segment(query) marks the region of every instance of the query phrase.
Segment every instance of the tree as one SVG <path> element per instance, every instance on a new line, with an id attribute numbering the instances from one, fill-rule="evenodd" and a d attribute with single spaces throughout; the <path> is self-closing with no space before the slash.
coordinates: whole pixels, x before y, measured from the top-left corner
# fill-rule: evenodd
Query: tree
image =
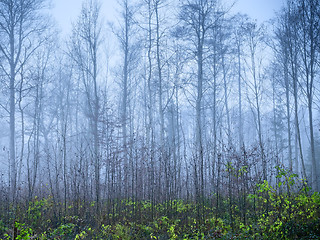
<path id="1" fill-rule="evenodd" d="M 216 27 L 216 22 L 225 13 L 217 11 L 217 1 L 213 0 L 185 0 L 181 6 L 179 17 L 181 24 L 177 30 L 177 36 L 181 37 L 188 44 L 188 48 L 190 52 L 191 59 L 195 61 L 196 66 L 195 101 L 195 137 L 196 153 L 194 157 L 194 179 L 196 199 L 199 201 L 204 195 L 204 148 L 203 139 L 204 125 L 202 121 L 203 117 L 203 99 L 205 79 L 204 66 L 209 51 L 209 47 L 206 40 L 208 39 L 211 30 Z"/>
<path id="2" fill-rule="evenodd" d="M 120 4 L 121 8 L 119 23 L 119 26 L 113 30 L 119 42 L 122 60 L 120 79 L 120 109 L 119 107 L 120 114 L 123 156 L 124 176 L 124 180 L 126 191 L 126 197 L 128 197 L 129 183 L 129 176 L 130 174 L 129 169 L 132 164 L 133 159 L 132 155 L 133 149 L 128 146 L 132 143 L 134 126 L 132 111 L 134 93 L 137 88 L 134 82 L 134 77 L 135 69 L 139 65 L 138 62 L 139 51 L 141 51 L 139 40 L 137 22 L 135 18 L 135 14 L 138 7 L 127 0 L 123 0 Z M 131 179 L 135 175 L 131 171 Z"/>
<path id="3" fill-rule="evenodd" d="M 299 111 L 299 97 L 300 89 L 298 88 L 300 84 L 299 81 L 299 53 L 300 45 L 298 40 L 299 18 L 299 13 L 295 2 L 288 0 L 287 2 L 286 13 L 284 16 L 285 27 L 284 32 L 284 36 L 286 37 L 287 41 L 286 40 L 287 48 L 284 50 L 288 51 L 288 61 L 289 67 L 288 71 L 290 79 L 291 79 L 293 96 L 294 100 L 294 112 L 295 134 L 295 143 L 296 141 L 295 150 L 295 171 L 298 172 L 298 159 L 300 158 L 302 169 L 302 174 L 304 178 L 307 178 L 306 173 L 303 152 L 299 119 L 298 113 Z M 289 87 L 289 82 L 287 84 Z"/>
<path id="4" fill-rule="evenodd" d="M 290 103 L 291 103 L 290 98 L 292 86 L 290 83 L 289 68 L 290 70 L 289 59 L 289 44 L 288 39 L 290 35 L 287 28 L 287 15 L 285 11 L 278 17 L 277 27 L 275 31 L 275 35 L 276 41 L 274 49 L 277 59 L 282 70 L 282 75 L 285 82 L 281 82 L 285 90 L 285 95 L 286 115 L 288 147 L 288 152 L 289 168 L 292 172 L 293 168 L 293 162 L 292 145 L 291 114 L 290 115 L 291 110 Z"/>
<path id="5" fill-rule="evenodd" d="M 238 120 L 239 142 L 239 149 L 240 149 L 245 146 L 244 145 L 243 116 L 243 112 L 242 114 L 243 108 L 242 104 L 243 106 L 242 99 L 243 101 L 242 93 L 243 71 L 243 63 L 242 59 L 244 58 L 244 52 L 243 48 L 244 48 L 245 35 L 244 26 L 248 20 L 248 17 L 245 15 L 236 15 L 234 20 L 235 22 L 234 36 L 236 44 L 237 65 L 238 91 L 238 106 L 239 116 Z"/>
<path id="6" fill-rule="evenodd" d="M 301 0 L 299 3 L 298 8 L 300 11 L 300 30 L 299 39 L 301 42 L 301 57 L 303 64 L 302 63 L 303 68 L 302 72 L 303 82 L 305 86 L 305 91 L 307 99 L 309 122 L 310 144 L 311 153 L 312 169 L 312 185 L 314 191 L 319 191 L 320 187 L 319 185 L 315 149 L 314 125 L 313 112 L 314 87 L 317 69 L 319 67 L 317 63 L 319 60 L 319 52 L 317 51 L 319 43 L 320 33 L 320 15 L 319 17 L 320 9 L 320 2 L 317 0 Z"/>
<path id="7" fill-rule="evenodd" d="M 16 85 L 19 78 L 18 74 L 34 53 L 37 48 L 41 45 L 44 39 L 40 37 L 48 26 L 43 23 L 49 21 L 43 21 L 40 11 L 45 7 L 46 0 L 0 0 L 0 34 L 1 38 L 0 47 L 0 52 L 4 59 L 1 63 L 1 69 L 5 74 L 8 79 L 9 85 L 9 106 L 10 142 L 10 193 L 14 202 L 15 198 L 17 181 L 16 183 L 16 176 L 17 172 L 16 165 L 16 121 L 15 117 L 16 109 Z"/>
<path id="8" fill-rule="evenodd" d="M 90 134 L 92 138 L 92 152 L 94 171 L 95 198 L 96 204 L 96 210 L 99 211 L 100 197 L 100 169 L 99 136 L 98 126 L 99 122 L 99 82 L 98 84 L 99 76 L 99 48 L 102 41 L 100 15 L 100 3 L 96 0 L 88 0 L 83 3 L 80 17 L 76 25 L 74 26 L 72 39 L 71 41 L 69 54 L 80 72 L 86 101 L 86 114 L 89 120 Z"/>
<path id="9" fill-rule="evenodd" d="M 254 22 L 246 23 L 245 30 L 247 33 L 246 37 L 247 37 L 249 52 L 249 61 L 247 62 L 248 68 L 250 72 L 251 79 L 247 79 L 247 85 L 251 91 L 252 95 L 252 98 L 248 96 L 248 99 L 252 107 L 257 131 L 258 135 L 258 140 L 262 161 L 263 180 L 267 180 L 267 167 L 264 150 L 263 136 L 262 125 L 261 101 L 263 88 L 262 81 L 262 60 L 259 55 L 259 51 L 263 49 L 264 30 L 262 26 L 260 27 Z"/>

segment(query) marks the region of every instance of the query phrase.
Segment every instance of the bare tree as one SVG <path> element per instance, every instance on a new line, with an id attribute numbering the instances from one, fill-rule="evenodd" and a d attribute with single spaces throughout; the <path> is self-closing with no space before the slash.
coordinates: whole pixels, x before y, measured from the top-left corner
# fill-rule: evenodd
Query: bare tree
<path id="1" fill-rule="evenodd" d="M 274 49 L 275 55 L 279 61 L 279 63 L 282 69 L 282 73 L 284 81 L 284 83 L 280 83 L 284 86 L 285 92 L 286 118 L 287 126 L 288 152 L 289 168 L 292 172 L 293 168 L 293 162 L 292 143 L 291 116 L 290 112 L 291 112 L 290 100 L 291 90 L 292 84 L 290 84 L 290 80 L 289 71 L 290 67 L 289 62 L 289 47 L 288 38 L 291 36 L 288 32 L 287 25 L 288 21 L 287 20 L 287 15 L 284 11 L 279 17 L 277 24 L 277 28 L 275 31 L 275 35 L 276 41 Z"/>
<path id="2" fill-rule="evenodd" d="M 313 113 L 314 89 L 316 74 L 318 68 L 319 54 L 317 50 L 319 44 L 320 30 L 320 18 L 319 14 L 320 10 L 320 4 L 318 0 L 301 0 L 298 5 L 298 9 L 300 9 L 301 13 L 300 29 L 301 31 L 299 35 L 301 43 L 301 58 L 303 62 L 302 81 L 306 87 L 305 91 L 307 99 L 308 110 L 309 120 L 310 144 L 311 151 L 312 173 L 312 185 L 314 191 L 319 191 L 320 187 L 319 185 L 316 159 L 315 150 L 314 124 Z"/>
<path id="3" fill-rule="evenodd" d="M 81 77 L 84 89 L 85 99 L 86 97 L 87 115 L 89 120 L 92 139 L 92 147 L 94 171 L 95 199 L 98 212 L 99 211 L 100 195 L 100 169 L 99 136 L 98 126 L 99 122 L 99 65 L 99 49 L 102 39 L 101 33 L 100 10 L 100 3 L 96 0 L 88 0 L 83 3 L 80 17 L 77 23 L 74 27 L 72 40 L 70 48 L 70 55 L 81 73 Z"/>
<path id="4" fill-rule="evenodd" d="M 267 178 L 267 168 L 264 150 L 263 136 L 262 125 L 261 101 L 263 88 L 262 79 L 262 60 L 259 54 L 263 48 L 264 29 L 256 24 L 257 23 L 251 22 L 253 23 L 247 23 L 245 27 L 245 31 L 247 32 L 246 38 L 247 37 L 249 52 L 249 60 L 247 63 L 250 74 L 251 79 L 247 79 L 247 84 L 252 94 L 252 98 L 248 96 L 249 103 L 252 107 L 257 131 L 258 135 L 258 141 L 261 153 L 262 163 L 263 179 L 266 180 Z"/>
<path id="5" fill-rule="evenodd" d="M 15 199 L 17 182 L 16 181 L 16 176 L 17 172 L 16 167 L 16 121 L 15 117 L 16 109 L 16 85 L 19 78 L 19 72 L 28 61 L 35 51 L 41 44 L 43 40 L 39 36 L 45 31 L 46 27 L 41 16 L 40 11 L 45 7 L 46 0 L 0 0 L 0 34 L 1 38 L 0 47 L 0 54 L 4 57 L 4 61 L 0 63 L 1 70 L 3 71 L 8 79 L 9 84 L 8 85 L 10 95 L 9 99 L 9 107 L 8 111 L 10 115 L 9 124 L 10 122 L 10 194 L 13 200 Z"/>
<path id="6" fill-rule="evenodd" d="M 299 15 L 295 15 L 298 19 L 298 33 L 297 38 L 299 46 L 300 44 L 299 50 L 302 62 L 301 67 L 301 85 L 306 87 L 304 91 L 307 98 L 307 101 L 309 120 L 310 146 L 311 150 L 312 174 L 312 185 L 314 190 L 317 191 L 319 190 L 319 185 L 317 167 L 315 152 L 314 126 L 313 119 L 314 86 L 315 82 L 316 74 L 318 67 L 317 63 L 319 59 L 319 55 L 317 50 L 319 43 L 320 31 L 319 22 L 320 24 L 319 9 L 319 0 L 302 0 L 295 6 Z"/>
<path id="7" fill-rule="evenodd" d="M 137 22 L 135 18 L 135 14 L 137 10 L 137 6 L 134 3 L 124 0 L 120 3 L 121 7 L 119 26 L 113 30 L 119 42 L 122 56 L 122 63 L 120 71 L 121 73 L 120 80 L 120 112 L 123 155 L 124 178 L 126 197 L 128 197 L 129 184 L 130 166 L 132 167 L 132 149 L 128 146 L 134 147 L 131 145 L 133 137 L 134 124 L 133 120 L 132 109 L 134 94 L 137 88 L 134 81 L 135 79 L 134 72 L 138 65 L 138 59 L 140 47 Z M 133 172 L 131 172 L 132 183 L 133 185 Z"/>
<path id="8" fill-rule="evenodd" d="M 205 130 L 203 120 L 203 105 L 205 77 L 205 64 L 209 51 L 208 39 L 212 29 L 216 27 L 217 20 L 225 13 L 221 12 L 218 12 L 218 3 L 214 0 L 186 0 L 181 6 L 179 17 L 181 25 L 177 30 L 177 35 L 183 39 L 188 45 L 190 55 L 189 57 L 196 63 L 196 75 L 195 73 L 196 80 L 194 86 L 196 87 L 195 92 L 195 138 L 196 152 L 194 157 L 194 176 L 195 192 L 197 201 L 204 196 L 204 187 L 205 183 L 204 174 L 204 152 L 203 133 Z"/>
<path id="9" fill-rule="evenodd" d="M 239 145 L 240 150 L 244 145 L 244 136 L 243 125 L 244 123 L 242 110 L 243 112 L 243 104 L 242 102 L 243 98 L 242 93 L 243 71 L 243 62 L 245 61 L 242 61 L 244 57 L 244 47 L 245 33 L 243 25 L 245 25 L 248 20 L 246 15 L 236 15 L 234 20 L 236 25 L 234 31 L 234 36 L 236 44 L 237 65 L 238 91 L 238 108 L 239 114 L 238 112 L 239 118 L 238 116 Z"/>
<path id="10" fill-rule="evenodd" d="M 299 158 L 300 158 L 302 169 L 302 174 L 304 178 L 307 178 L 306 174 L 304 157 L 303 154 L 299 117 L 298 113 L 299 111 L 299 84 L 300 86 L 299 79 L 299 48 L 300 48 L 298 40 L 298 34 L 299 16 L 298 12 L 297 7 L 293 1 L 289 0 L 287 2 L 287 12 L 285 16 L 286 25 L 285 29 L 285 33 L 287 38 L 288 50 L 289 72 L 290 77 L 292 82 L 293 93 L 294 103 L 294 111 L 295 133 L 295 143 L 296 141 L 295 150 L 295 171 L 298 172 Z"/>

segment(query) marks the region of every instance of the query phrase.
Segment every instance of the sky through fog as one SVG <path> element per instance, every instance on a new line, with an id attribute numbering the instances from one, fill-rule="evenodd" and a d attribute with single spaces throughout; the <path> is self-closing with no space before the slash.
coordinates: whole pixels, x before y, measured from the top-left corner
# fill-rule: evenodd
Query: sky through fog
<path id="1" fill-rule="evenodd" d="M 248 14 L 251 18 L 256 19 L 260 22 L 266 21 L 274 16 L 274 12 L 279 10 L 282 5 L 283 0 L 237 0 L 232 10 L 233 13 L 239 12 L 244 14 Z M 54 18 L 57 22 L 63 34 L 68 34 L 72 27 L 72 22 L 75 22 L 81 10 L 82 0 L 53 0 L 53 7 L 51 11 Z M 102 6 L 101 14 L 106 21 L 111 21 L 115 18 L 116 14 L 115 8 L 118 7 L 117 0 L 101 0 Z M 229 2 L 229 0 L 222 0 L 222 2 Z"/>

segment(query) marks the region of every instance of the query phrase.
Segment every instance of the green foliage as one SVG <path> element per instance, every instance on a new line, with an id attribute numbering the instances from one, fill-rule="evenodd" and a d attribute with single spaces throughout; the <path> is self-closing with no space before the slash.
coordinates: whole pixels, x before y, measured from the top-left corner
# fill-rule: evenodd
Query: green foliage
<path id="1" fill-rule="evenodd" d="M 255 232 L 256 235 L 260 235 L 264 239 L 289 239 L 316 236 L 320 236 L 318 219 L 320 218 L 319 211 L 320 202 L 319 199 L 319 193 L 314 193 L 310 196 L 304 180 L 299 180 L 297 175 L 292 173 L 288 170 L 277 167 L 278 174 L 277 175 L 278 182 L 275 186 L 271 186 L 267 181 L 257 185 L 257 194 L 248 195 L 249 199 L 254 199 L 258 202 L 257 207 L 258 218 L 257 220 L 258 226 L 254 229 L 253 225 L 245 226 L 241 225 L 241 229 L 245 232 Z M 311 222 L 318 222 L 318 224 L 309 225 Z"/>
<path id="2" fill-rule="evenodd" d="M 54 229 L 51 235 L 53 237 L 63 237 L 65 239 L 74 235 L 74 233 L 75 225 L 72 223 L 69 223 L 65 224 L 61 224 L 58 228 Z"/>
<path id="3" fill-rule="evenodd" d="M 15 229 L 16 227 L 19 233 L 16 238 L 18 240 L 26 240 L 31 239 L 31 237 L 33 234 L 33 232 L 31 228 L 25 226 L 25 224 L 20 224 L 22 223 L 15 222 Z"/>
<path id="4" fill-rule="evenodd" d="M 36 229 L 43 230 L 48 228 L 51 224 L 52 219 L 50 218 L 50 214 L 49 214 L 52 210 L 53 205 L 51 197 L 47 198 L 39 199 L 36 195 L 33 200 L 28 202 L 28 207 L 26 216 L 21 216 L 20 222 L 21 221 L 25 221 L 33 228 L 31 229 Z"/>
<path id="5" fill-rule="evenodd" d="M 221 196 L 218 208 L 214 201 L 217 197 L 216 195 L 211 199 L 204 199 L 200 203 L 184 201 L 180 199 L 154 204 L 150 201 L 121 200 L 111 203 L 102 204 L 102 216 L 95 216 L 95 202 L 70 203 L 67 207 L 62 204 L 54 205 L 51 198 L 43 199 L 35 198 L 26 205 L 18 205 L 19 213 L 13 227 L 0 220 L 0 239 L 12 239 L 13 228 L 17 232 L 16 239 L 73 239 L 77 240 L 84 239 L 166 239 L 294 239 L 320 239 L 320 196 L 318 192 L 311 193 L 305 181 L 289 171 L 278 167 L 276 181 L 272 184 L 266 181 L 260 183 L 249 193 L 238 198 L 233 197 L 232 201 L 227 197 Z M 243 167 L 238 172 L 230 165 L 228 169 L 234 175 L 238 177 L 247 172 L 247 168 Z M 58 209 L 62 215 L 54 220 L 53 208 Z M 76 206 L 80 206 L 78 215 L 74 215 Z"/>
<path id="6" fill-rule="evenodd" d="M 32 239 L 33 234 L 33 230 L 29 227 L 27 227 L 25 223 L 14 222 L 14 230 L 17 234 L 15 240 L 27 240 Z M 5 239 L 11 239 L 11 236 L 7 233 L 4 234 Z"/>
<path id="7" fill-rule="evenodd" d="M 8 228 L 3 221 L 4 220 L 0 220 L 0 236 L 4 234 L 8 231 Z"/>
<path id="8" fill-rule="evenodd" d="M 86 231 L 81 231 L 83 232 L 78 233 L 75 238 L 75 240 L 77 240 L 86 239 L 86 238 L 88 235 Z"/>

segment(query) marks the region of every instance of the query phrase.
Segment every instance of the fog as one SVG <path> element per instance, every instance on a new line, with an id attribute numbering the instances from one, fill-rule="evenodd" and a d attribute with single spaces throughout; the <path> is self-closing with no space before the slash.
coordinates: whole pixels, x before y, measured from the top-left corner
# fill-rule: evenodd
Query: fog
<path id="1" fill-rule="evenodd" d="M 254 185 L 265 180 L 276 185 L 280 167 L 303 178 L 314 191 L 318 191 L 320 186 L 319 61 L 319 6 L 311 1 L 287 1 L 268 21 L 254 20 L 248 15 L 237 13 L 242 8 L 228 2 L 209 0 L 172 1 L 168 0 L 121 0 L 111 5 L 103 1 L 87 0 L 77 7 L 67 4 L 61 14 L 62 2 L 56 2 L 55 8 L 51 9 L 45 0 L 0 1 L 0 78 L 1 82 L 0 109 L 0 174 L 1 202 L 16 202 L 50 196 L 57 202 L 80 200 L 88 203 L 94 201 L 98 210 L 103 201 L 124 199 L 147 200 L 156 203 L 176 199 L 195 200 L 217 196 L 237 196 L 242 185 L 249 194 Z M 231 169 L 235 172 L 247 171 L 244 178 L 231 178 Z"/>

